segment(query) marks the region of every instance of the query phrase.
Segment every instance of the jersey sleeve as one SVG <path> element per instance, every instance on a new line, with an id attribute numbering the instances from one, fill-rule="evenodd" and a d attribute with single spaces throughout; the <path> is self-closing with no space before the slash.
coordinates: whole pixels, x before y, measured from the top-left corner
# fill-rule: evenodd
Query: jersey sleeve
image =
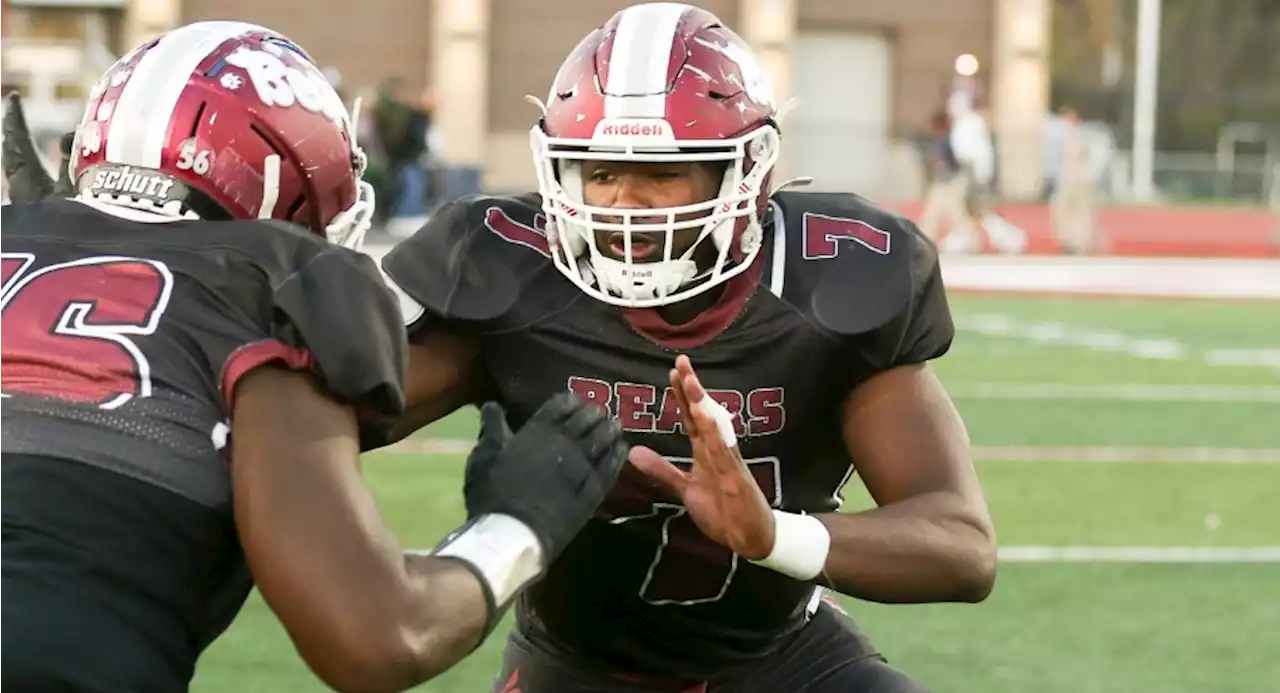
<path id="1" fill-rule="evenodd" d="M 404 377 L 407 361 L 407 343 L 396 298 L 387 288 L 373 260 L 364 254 L 330 245 L 303 262 L 296 270 L 270 277 L 270 302 L 260 306 L 258 339 L 243 341 L 224 361 L 220 386 L 229 412 L 236 381 L 255 367 L 274 362 L 315 374 L 333 396 L 357 407 L 362 448 L 367 450 L 388 444 L 391 430 L 404 408 Z"/>
<path id="2" fill-rule="evenodd" d="M 547 261 L 546 239 L 540 228 L 537 208 L 527 199 L 472 196 L 449 202 L 436 211 L 422 228 L 391 250 L 381 261 L 389 285 L 399 295 L 402 318 L 411 335 L 428 326 L 448 329 L 465 334 L 477 334 L 501 328 L 504 320 L 521 300 L 522 289 Z"/>
<path id="3" fill-rule="evenodd" d="M 954 331 L 935 245 L 909 220 L 882 209 L 862 198 L 848 193 L 783 193 L 775 195 L 795 233 L 797 247 L 787 255 L 795 258 L 795 270 L 787 275 L 787 294 L 831 337 L 841 342 L 856 362 L 857 379 L 898 366 L 924 362 L 941 356 L 949 349 Z"/>
<path id="4" fill-rule="evenodd" d="M 911 241 L 910 273 L 912 290 L 909 304 L 901 321 L 901 336 L 889 366 L 906 365 L 925 362 L 940 357 L 949 350 L 955 333 L 935 245 L 909 221 L 904 220 L 906 235 Z"/>

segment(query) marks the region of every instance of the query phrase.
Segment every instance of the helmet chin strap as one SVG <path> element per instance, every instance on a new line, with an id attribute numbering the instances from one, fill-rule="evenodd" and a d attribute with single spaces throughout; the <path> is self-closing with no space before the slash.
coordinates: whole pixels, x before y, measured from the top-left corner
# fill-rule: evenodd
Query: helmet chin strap
<path id="1" fill-rule="evenodd" d="M 698 273 L 696 262 L 691 259 L 675 259 L 660 263 L 631 263 L 602 256 L 594 258 L 589 264 L 601 289 L 628 299 L 647 298 L 659 298 L 675 292 L 695 278 Z"/>

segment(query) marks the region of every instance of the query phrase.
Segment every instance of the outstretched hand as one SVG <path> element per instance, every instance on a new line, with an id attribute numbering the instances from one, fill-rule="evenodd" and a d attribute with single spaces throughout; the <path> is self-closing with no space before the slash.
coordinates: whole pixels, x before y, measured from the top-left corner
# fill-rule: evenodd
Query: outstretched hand
<path id="1" fill-rule="evenodd" d="M 682 470 L 648 447 L 638 446 L 632 448 L 629 458 L 632 465 L 680 498 L 689 515 L 706 536 L 750 560 L 760 560 L 772 553 L 775 537 L 774 520 L 769 503 L 744 461 L 735 440 L 725 440 L 733 435 L 732 422 L 727 411 L 707 395 L 687 356 L 680 355 L 669 375 L 670 383 L 678 402 L 683 429 L 692 446 L 693 465 L 690 471 Z"/>

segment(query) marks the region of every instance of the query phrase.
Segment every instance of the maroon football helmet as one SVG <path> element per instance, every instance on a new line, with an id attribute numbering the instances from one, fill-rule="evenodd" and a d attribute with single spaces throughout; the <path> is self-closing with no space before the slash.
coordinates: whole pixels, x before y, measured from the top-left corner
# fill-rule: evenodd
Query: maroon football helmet
<path id="1" fill-rule="evenodd" d="M 290 40 L 269 29 L 239 22 L 211 21 L 186 25 L 140 46 L 122 58 L 94 85 L 78 130 L 69 170 L 82 197 L 172 215 L 207 218 L 274 219 L 298 223 L 343 245 L 356 247 L 369 227 L 373 209 L 372 188 L 362 181 L 366 158 L 355 142 L 355 131 L 346 108 L 310 57 Z"/>
<path id="2" fill-rule="evenodd" d="M 531 142 L 555 264 L 568 278 L 593 297 L 619 306 L 646 307 L 671 304 L 710 289 L 747 269 L 760 249 L 762 220 L 770 191 L 770 174 L 780 152 L 774 97 L 767 75 L 746 43 L 712 14 L 696 7 L 671 3 L 635 4 L 620 12 L 581 41 L 560 68 L 544 106 L 544 118 L 531 130 Z M 717 197 L 677 208 L 623 209 L 587 206 L 583 198 L 583 162 L 591 160 L 642 162 L 727 162 Z M 665 233 L 662 261 L 639 263 L 604 256 L 596 246 L 595 230 L 624 233 L 629 247 L 631 233 Z M 718 251 L 714 266 L 698 268 L 693 261 L 694 250 L 709 238 Z M 697 228 L 698 241 L 678 257 L 672 257 L 674 232 Z"/>

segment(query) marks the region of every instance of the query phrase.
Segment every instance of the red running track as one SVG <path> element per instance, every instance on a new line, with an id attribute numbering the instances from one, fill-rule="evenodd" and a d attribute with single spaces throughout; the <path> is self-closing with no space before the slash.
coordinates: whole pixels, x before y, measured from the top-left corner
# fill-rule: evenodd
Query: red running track
<path id="1" fill-rule="evenodd" d="M 1096 219 L 1100 237 L 1100 247 L 1104 254 L 1120 256 L 1156 256 L 1255 258 L 1280 257 L 1280 214 L 1263 209 L 1196 207 L 1099 207 Z M 1061 250 L 1051 232 L 1049 207 L 1042 204 L 1008 203 L 995 207 L 998 214 L 1028 231 L 1027 254 L 1054 254 Z M 923 205 L 919 202 L 898 202 L 886 206 L 913 219 L 919 218 Z"/>

